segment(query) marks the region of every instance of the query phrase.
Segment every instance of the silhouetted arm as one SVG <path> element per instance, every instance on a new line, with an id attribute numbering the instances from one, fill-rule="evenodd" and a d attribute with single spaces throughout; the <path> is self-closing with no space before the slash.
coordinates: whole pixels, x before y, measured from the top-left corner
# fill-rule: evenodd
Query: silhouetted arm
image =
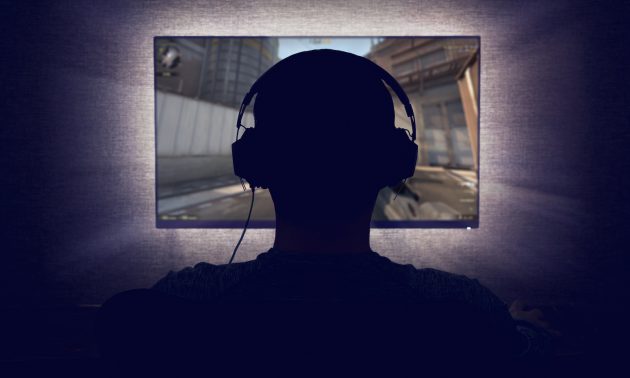
<path id="1" fill-rule="evenodd" d="M 457 275 L 432 269 L 421 269 L 417 271 L 414 284 L 421 296 L 438 301 L 451 301 L 466 304 L 490 324 L 488 331 L 492 333 L 492 337 L 479 341 L 485 343 L 493 342 L 505 344 L 501 346 L 511 350 L 513 355 L 519 359 L 526 360 L 543 358 L 549 356 L 552 352 L 551 337 L 546 331 L 528 322 L 513 320 L 507 305 L 490 290 L 482 285 L 475 279 L 471 279 L 462 275 Z"/>

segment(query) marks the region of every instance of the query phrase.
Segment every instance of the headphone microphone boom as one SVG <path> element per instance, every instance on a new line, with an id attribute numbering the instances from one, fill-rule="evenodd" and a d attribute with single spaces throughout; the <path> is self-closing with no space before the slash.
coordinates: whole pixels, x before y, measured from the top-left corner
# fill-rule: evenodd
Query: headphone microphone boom
<path id="1" fill-rule="evenodd" d="M 396 79 L 380 66 L 366 58 L 344 52 L 324 49 L 299 53 L 285 59 L 268 70 L 255 82 L 245 96 L 240 107 L 236 123 L 236 139 L 232 146 L 232 153 L 234 172 L 241 180 L 244 190 L 246 190 L 244 180 L 248 183 L 252 193 L 252 200 L 247 219 L 243 231 L 230 260 L 228 264 L 232 262 L 249 223 L 254 202 L 254 194 L 257 187 L 268 188 L 268 178 L 264 173 L 269 164 L 265 162 L 265 147 L 253 127 L 245 127 L 242 122 L 245 111 L 255 95 L 259 92 L 265 83 L 270 72 L 283 63 L 290 64 L 287 60 L 302 54 L 337 54 L 356 61 L 357 66 L 361 65 L 373 73 L 375 77 L 386 83 L 394 92 L 404 107 L 407 116 L 410 120 L 412 129 L 411 133 L 403 128 L 394 128 L 388 142 L 382 146 L 383 152 L 379 158 L 386 160 L 381 165 L 387 168 L 375 172 L 375 180 L 381 185 L 394 186 L 414 175 L 418 154 L 418 146 L 415 142 L 416 138 L 416 123 L 413 109 L 408 97 Z M 246 129 L 239 140 L 239 132 L 241 128 Z"/>

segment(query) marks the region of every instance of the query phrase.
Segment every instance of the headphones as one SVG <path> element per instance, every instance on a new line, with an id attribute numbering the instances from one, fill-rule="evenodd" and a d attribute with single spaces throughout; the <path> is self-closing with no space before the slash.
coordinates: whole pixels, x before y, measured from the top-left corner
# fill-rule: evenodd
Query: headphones
<path id="1" fill-rule="evenodd" d="M 411 120 L 412 132 L 402 128 L 396 128 L 391 131 L 391 138 L 381 147 L 383 150 L 378 163 L 384 169 L 377 169 L 374 173 L 375 181 L 380 185 L 394 186 L 414 175 L 418 152 L 418 146 L 415 142 L 416 138 L 416 125 L 414 113 L 408 97 L 396 79 L 375 63 L 366 58 L 347 53 L 355 59 L 357 65 L 364 65 L 378 78 L 386 83 L 396 94 L 405 109 L 407 117 Z M 235 175 L 241 178 L 241 182 L 245 191 L 245 185 L 243 180 L 247 181 L 251 189 L 258 187 L 267 188 L 269 184 L 269 177 L 265 173 L 271 165 L 266 158 L 265 147 L 258 136 L 255 128 L 242 125 L 242 119 L 246 109 L 255 95 L 260 91 L 264 84 L 268 72 L 272 71 L 273 67 L 256 81 L 245 96 L 240 107 L 236 125 L 236 140 L 232 145 L 232 154 L 234 171 Z M 241 138 L 238 137 L 241 126 L 245 129 Z"/>
<path id="2" fill-rule="evenodd" d="M 378 78 L 383 81 L 394 91 L 404 107 L 407 115 L 411 119 L 412 131 L 410 135 L 407 129 L 396 128 L 391 131 L 391 136 L 382 147 L 383 156 L 378 156 L 379 169 L 375 173 L 375 182 L 384 186 L 388 185 L 393 186 L 414 175 L 418 152 L 418 146 L 415 142 L 416 138 L 416 126 L 414 113 L 408 97 L 396 79 L 382 68 L 368 59 L 351 54 L 346 54 L 355 59 L 357 65 L 364 65 Z M 269 171 L 270 161 L 266 158 L 265 147 L 257 133 L 255 128 L 242 126 L 242 118 L 247 107 L 253 98 L 261 89 L 269 72 L 273 70 L 274 66 L 259 78 L 252 86 L 242 101 L 236 123 L 236 139 L 232 146 L 232 153 L 234 172 L 236 176 L 240 177 L 244 191 L 246 191 L 244 180 L 248 182 L 252 193 L 249 211 L 243 230 L 227 265 L 231 265 L 247 229 L 253 209 L 256 187 L 267 188 L 269 183 L 269 178 L 264 171 Z M 241 126 L 245 129 L 243 136 L 239 139 L 239 133 Z"/>

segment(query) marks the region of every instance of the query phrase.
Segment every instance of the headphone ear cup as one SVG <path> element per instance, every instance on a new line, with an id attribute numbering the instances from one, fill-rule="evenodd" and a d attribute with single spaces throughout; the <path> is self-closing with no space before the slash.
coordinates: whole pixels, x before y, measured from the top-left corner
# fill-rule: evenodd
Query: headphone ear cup
<path id="1" fill-rule="evenodd" d="M 268 180 L 267 182 L 265 171 L 270 168 L 266 162 L 266 155 L 260 151 L 260 144 L 255 129 L 251 128 L 245 130 L 241 138 L 236 141 L 232 144 L 232 153 L 233 167 L 235 175 L 245 180 L 253 187 L 267 188 Z"/>
<path id="2" fill-rule="evenodd" d="M 406 130 L 401 128 L 396 128 L 391 139 L 389 148 L 384 155 L 386 160 L 383 171 L 383 179 L 382 183 L 389 186 L 393 186 L 414 175 L 418 154 L 418 145 L 411 140 Z"/>

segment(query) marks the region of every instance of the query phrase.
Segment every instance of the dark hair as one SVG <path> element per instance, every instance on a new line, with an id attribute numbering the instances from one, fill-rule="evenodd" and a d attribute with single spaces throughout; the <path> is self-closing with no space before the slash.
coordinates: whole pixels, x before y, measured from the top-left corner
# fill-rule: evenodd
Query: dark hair
<path id="1" fill-rule="evenodd" d="M 322 154 L 326 154 L 339 168 L 338 174 L 348 174 L 348 169 L 371 164 L 364 160 L 368 155 L 378 155 L 379 148 L 392 134 L 394 127 L 394 110 L 392 97 L 387 87 L 369 66 L 374 64 L 365 58 L 349 53 L 333 50 L 312 50 L 293 55 L 277 63 L 261 77 L 259 90 L 254 105 L 255 126 L 259 137 L 263 140 L 270 154 L 275 154 L 278 161 L 289 169 L 303 169 L 318 170 Z M 334 168 L 328 164 L 325 171 L 334 175 Z"/>

